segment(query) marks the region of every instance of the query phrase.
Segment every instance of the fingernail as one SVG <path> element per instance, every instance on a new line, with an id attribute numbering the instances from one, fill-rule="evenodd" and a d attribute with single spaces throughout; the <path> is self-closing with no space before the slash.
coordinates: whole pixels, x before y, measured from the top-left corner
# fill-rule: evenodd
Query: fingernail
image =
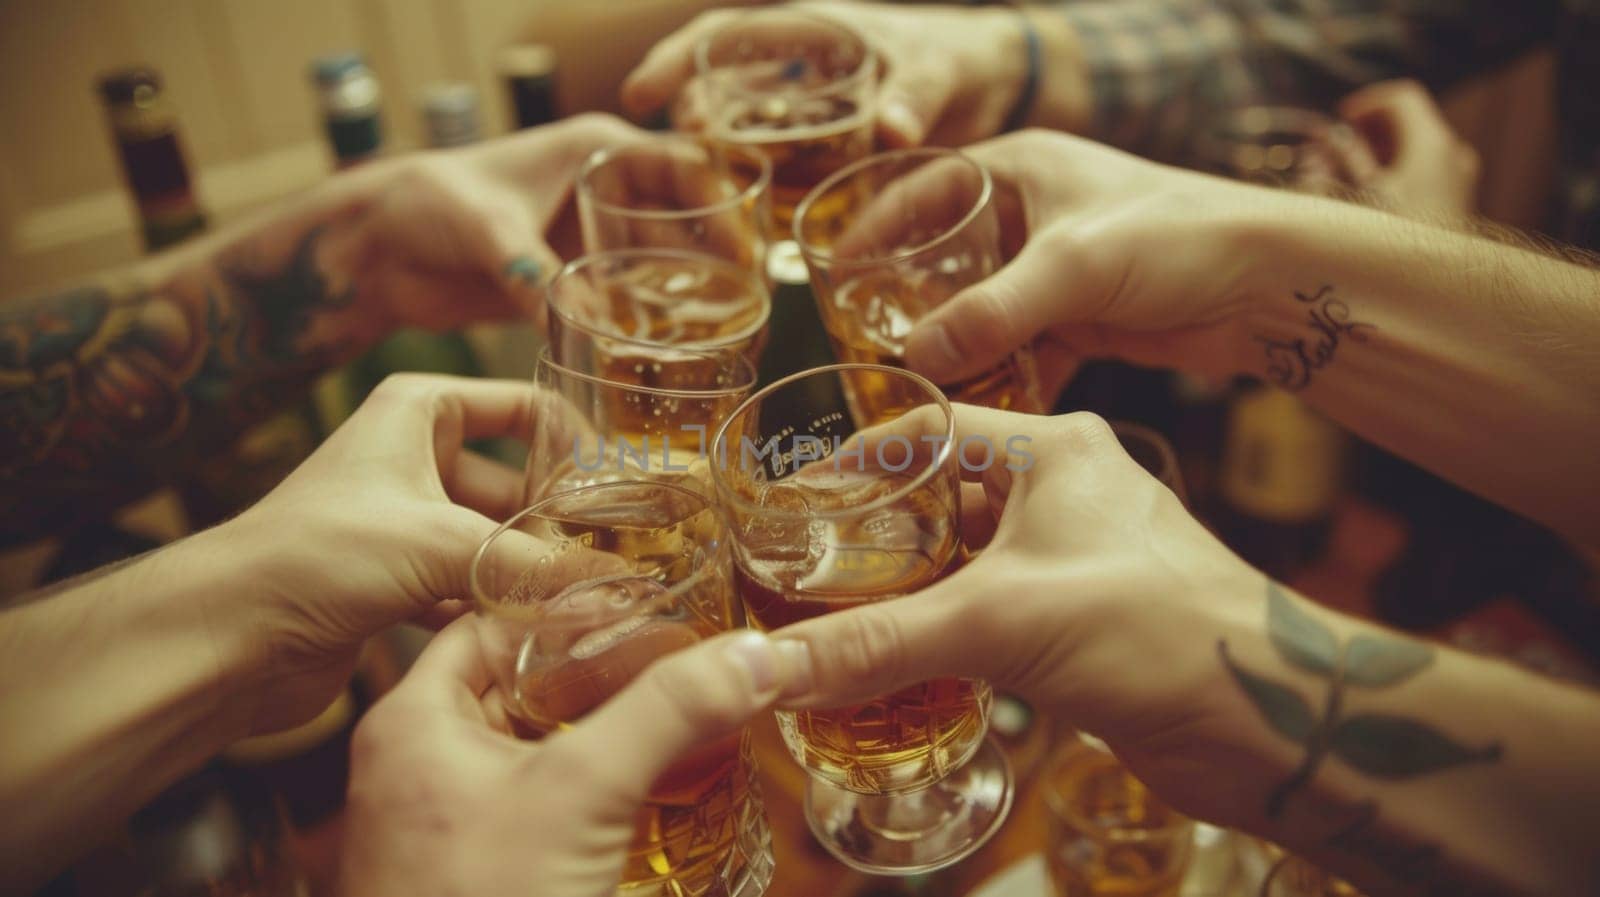
<path id="1" fill-rule="evenodd" d="M 777 692 L 780 677 L 779 656 L 772 641 L 760 632 L 746 631 L 732 638 L 724 650 L 727 656 L 749 673 L 755 692 L 758 696 L 769 697 Z"/>
<path id="2" fill-rule="evenodd" d="M 809 693 L 814 686 L 814 672 L 809 644 L 802 641 L 785 639 L 775 642 L 775 647 L 784 669 L 784 686 L 779 698 L 793 698 Z"/>
<path id="3" fill-rule="evenodd" d="M 906 342 L 905 359 L 907 366 L 914 371 L 930 375 L 939 373 L 943 370 L 957 365 L 960 360 L 944 326 L 938 323 L 914 329 Z"/>
<path id="4" fill-rule="evenodd" d="M 909 105 L 898 99 L 891 99 L 884 102 L 880 110 L 880 118 L 887 127 L 900 135 L 909 144 L 921 143 L 922 135 L 922 125 Z"/>
<path id="5" fill-rule="evenodd" d="M 535 286 L 540 283 L 542 272 L 542 267 L 533 257 L 524 255 L 513 259 L 505 266 L 504 275 L 508 280 L 519 281 L 530 286 Z"/>

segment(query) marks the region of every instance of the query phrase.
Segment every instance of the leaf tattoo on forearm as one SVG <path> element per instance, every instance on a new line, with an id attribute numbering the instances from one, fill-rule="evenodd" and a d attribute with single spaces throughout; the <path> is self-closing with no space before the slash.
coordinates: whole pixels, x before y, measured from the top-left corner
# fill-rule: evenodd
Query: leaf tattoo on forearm
<path id="1" fill-rule="evenodd" d="M 1222 662 L 1270 727 L 1280 735 L 1307 748 L 1304 758 L 1288 778 L 1273 789 L 1267 804 L 1268 817 L 1279 818 L 1291 794 L 1308 783 L 1329 753 L 1371 777 L 1400 780 L 1464 764 L 1495 762 L 1503 752 L 1498 742 L 1479 748 L 1466 747 L 1428 724 L 1409 717 L 1383 713 L 1344 714 L 1343 702 L 1346 688 L 1383 689 L 1408 681 L 1432 664 L 1434 653 L 1429 646 L 1409 640 L 1370 634 L 1358 634 L 1342 644 L 1332 630 L 1299 607 L 1281 588 L 1268 582 L 1268 637 L 1276 650 L 1287 663 L 1328 680 L 1320 718 L 1303 695 L 1291 687 L 1241 667 L 1230 654 L 1225 639 L 1217 643 Z"/>

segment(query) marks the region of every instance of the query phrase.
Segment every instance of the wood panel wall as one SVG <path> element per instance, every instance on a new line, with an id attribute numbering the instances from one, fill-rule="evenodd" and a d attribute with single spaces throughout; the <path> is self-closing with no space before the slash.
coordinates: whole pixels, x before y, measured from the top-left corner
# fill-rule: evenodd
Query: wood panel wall
<path id="1" fill-rule="evenodd" d="M 221 223 L 256 205 L 315 183 L 331 170 L 309 74 L 310 60 L 325 52 L 355 48 L 365 53 L 383 85 L 386 138 L 393 148 L 416 147 L 424 138 L 419 105 L 423 88 L 436 81 L 470 81 L 482 92 L 487 133 L 502 133 L 508 125 L 507 102 L 493 69 L 497 50 L 526 39 L 548 43 L 558 51 L 560 92 L 564 109 L 613 108 L 617 82 L 652 43 L 707 6 L 712 0 L 0 0 L 0 298 L 25 294 L 132 260 L 140 254 L 134 210 L 125 193 L 94 83 L 99 72 L 121 64 L 146 63 L 160 68 L 180 116 L 180 126 L 202 201 Z"/>

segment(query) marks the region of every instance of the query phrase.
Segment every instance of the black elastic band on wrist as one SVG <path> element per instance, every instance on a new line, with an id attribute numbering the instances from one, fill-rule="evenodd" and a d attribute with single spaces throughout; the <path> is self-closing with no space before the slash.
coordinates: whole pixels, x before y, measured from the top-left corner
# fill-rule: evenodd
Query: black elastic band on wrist
<path id="1" fill-rule="evenodd" d="M 1025 126 L 1031 113 L 1040 82 L 1042 66 L 1040 38 L 1037 30 L 1026 13 L 1019 11 L 1018 15 L 1025 39 L 1026 51 L 1026 71 L 1021 90 L 1013 107 L 1002 127 L 1002 132 L 1009 132 L 1021 129 Z"/>

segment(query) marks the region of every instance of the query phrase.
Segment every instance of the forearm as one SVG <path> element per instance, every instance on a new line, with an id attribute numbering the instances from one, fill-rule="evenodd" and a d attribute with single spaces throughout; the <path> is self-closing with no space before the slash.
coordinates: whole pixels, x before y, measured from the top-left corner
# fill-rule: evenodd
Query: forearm
<path id="1" fill-rule="evenodd" d="M 0 450 L 0 537 L 9 540 L 38 536 L 107 509 L 177 475 L 301 393 L 319 373 L 369 345 L 388 324 L 354 302 L 358 269 L 366 251 L 361 226 L 376 191 L 374 178 L 352 176 L 298 198 L 256 220 L 141 264 L 129 272 L 63 293 L 0 303 L 0 402 L 10 433 Z"/>
<path id="2" fill-rule="evenodd" d="M 1251 319 L 1240 333 L 1240 368 L 1302 394 L 1307 401 L 1368 439 L 1588 545 L 1600 543 L 1600 477 L 1593 446 L 1600 443 L 1600 330 L 1600 272 L 1528 251 L 1335 203 L 1285 198 L 1294 208 L 1279 209 L 1247 241 L 1259 263 L 1248 287 Z"/>
<path id="3" fill-rule="evenodd" d="M 1076 84 L 1053 92 L 1061 107 L 1043 100 L 1035 124 L 1064 128 L 1150 156 L 1172 159 L 1188 156 L 1189 141 L 1233 109 L 1260 103 L 1324 108 L 1362 84 L 1400 76 L 1419 77 L 1437 88 L 1466 74 L 1484 70 L 1555 34 L 1561 5 L 1551 0 L 1514 4 L 1475 0 L 1433 6 L 1368 0 L 1128 0 L 1116 3 L 1068 2 L 1041 8 L 1038 20 L 1052 19 L 1070 33 L 1068 63 L 1046 68 L 1051 83 L 1076 78 Z"/>
<path id="4" fill-rule="evenodd" d="M 1224 726 L 1242 739 L 1244 751 L 1228 753 L 1263 758 L 1257 792 L 1243 787 L 1233 823 L 1278 843 L 1347 878 L 1376 897 L 1392 894 L 1588 894 L 1600 884 L 1600 870 L 1592 860 L 1592 833 L 1600 822 L 1600 782 L 1586 753 L 1600 738 L 1600 698 L 1501 664 L 1443 650 L 1334 615 L 1278 590 L 1268 603 L 1266 632 L 1234 635 L 1219 642 L 1219 691 L 1229 695 Z"/>
<path id="5" fill-rule="evenodd" d="M 245 675 L 253 646 L 244 620 L 218 614 L 217 596 L 237 594 L 237 568 L 230 566 L 213 530 L 180 542 L 106 575 L 93 574 L 46 599 L 0 614 L 0 660 L 6 684 L 0 712 L 0 803 L 15 810 L 0 842 L 0 893 L 25 893 L 141 805 L 247 731 L 250 708 L 231 698 L 232 683 Z"/>

